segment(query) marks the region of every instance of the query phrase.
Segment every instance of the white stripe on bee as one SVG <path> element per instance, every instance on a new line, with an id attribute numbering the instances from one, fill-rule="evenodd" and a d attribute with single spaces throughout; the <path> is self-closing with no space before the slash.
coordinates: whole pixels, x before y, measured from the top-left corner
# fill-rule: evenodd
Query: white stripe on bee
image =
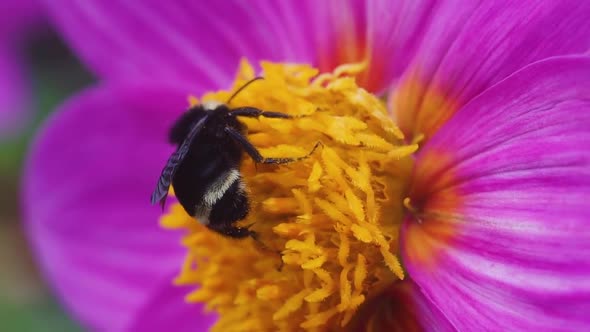
<path id="1" fill-rule="evenodd" d="M 206 226 L 210 223 L 209 218 L 212 209 L 210 206 L 206 206 L 201 204 L 197 204 L 194 217 L 198 220 L 199 223 Z"/>
<path id="2" fill-rule="evenodd" d="M 240 181 L 238 185 L 238 193 L 241 194 L 242 194 L 246 192 L 246 186 L 244 182 L 242 181 Z"/>
<path id="3" fill-rule="evenodd" d="M 232 169 L 228 172 L 223 174 L 214 181 L 210 186 L 204 195 L 202 201 L 205 206 L 211 207 L 218 201 L 219 201 L 234 182 L 239 180 L 240 174 L 238 170 Z"/>
<path id="4" fill-rule="evenodd" d="M 206 101 L 201 104 L 204 110 L 207 111 L 215 110 L 217 107 L 223 105 L 223 103 L 216 101 Z"/>

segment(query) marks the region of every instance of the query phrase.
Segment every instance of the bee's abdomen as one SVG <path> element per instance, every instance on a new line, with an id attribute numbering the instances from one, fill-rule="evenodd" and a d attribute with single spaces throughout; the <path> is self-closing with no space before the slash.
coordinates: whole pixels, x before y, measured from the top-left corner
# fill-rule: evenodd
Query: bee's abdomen
<path id="1" fill-rule="evenodd" d="M 248 198 L 244 189 L 244 185 L 240 176 L 228 189 L 225 193 L 213 206 L 210 212 L 209 221 L 212 226 L 230 225 L 238 221 L 243 219 L 247 216 L 249 209 L 249 205 Z"/>
<path id="2" fill-rule="evenodd" d="M 248 211 L 248 200 L 245 193 L 241 176 L 238 170 L 230 168 L 229 170 L 218 174 L 213 181 L 209 183 L 201 190 L 193 189 L 193 192 L 200 192 L 199 195 L 189 200 L 194 205 L 186 207 L 187 212 L 195 217 L 202 224 L 213 227 L 225 225 L 229 225 L 238 220 L 245 218 Z"/>

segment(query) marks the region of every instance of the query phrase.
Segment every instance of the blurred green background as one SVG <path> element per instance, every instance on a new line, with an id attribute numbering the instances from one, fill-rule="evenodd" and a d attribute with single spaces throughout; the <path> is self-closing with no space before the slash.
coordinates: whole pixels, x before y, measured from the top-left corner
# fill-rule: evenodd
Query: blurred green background
<path id="1" fill-rule="evenodd" d="M 27 149 L 36 132 L 50 113 L 62 102 L 73 93 L 92 83 L 92 78 L 66 47 L 56 34 L 45 28 L 38 31 L 27 39 L 22 48 L 22 55 L 25 59 L 31 75 L 34 103 L 37 108 L 25 130 L 13 137 L 0 141 L 0 227 L 0 332 L 17 331 L 21 332 L 34 331 L 81 331 L 80 327 L 68 317 L 58 301 L 52 295 L 36 267 L 22 229 L 22 220 L 18 197 L 23 163 Z"/>

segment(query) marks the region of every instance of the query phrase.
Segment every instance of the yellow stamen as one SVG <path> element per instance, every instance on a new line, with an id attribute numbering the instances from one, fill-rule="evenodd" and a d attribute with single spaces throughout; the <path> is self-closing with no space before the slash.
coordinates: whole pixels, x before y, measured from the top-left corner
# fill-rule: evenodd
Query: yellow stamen
<path id="1" fill-rule="evenodd" d="M 418 211 L 411 203 L 411 199 L 409 197 L 405 197 L 407 198 L 404 198 L 403 203 L 404 207 L 409 211 L 413 213 L 418 213 Z"/>
<path id="2" fill-rule="evenodd" d="M 241 168 L 251 202 L 251 208 L 247 218 L 239 223 L 258 233 L 261 244 L 251 239 L 239 240 L 224 237 L 211 231 L 186 214 L 179 205 L 174 205 L 161 220 L 163 227 L 187 230 L 183 243 L 189 253 L 175 282 L 195 286 L 196 290 L 187 296 L 188 302 L 201 302 L 220 315 L 213 331 L 291 331 L 300 330 L 319 331 L 344 329 L 360 305 L 385 285 L 405 277 L 398 256 L 398 235 L 404 206 L 402 202 L 411 161 L 408 157 L 418 148 L 416 144 L 405 145 L 403 135 L 388 116 L 382 101 L 356 85 L 354 76 L 365 68 L 366 63 L 343 66 L 330 73 L 317 76 L 318 71 L 308 66 L 264 63 L 262 65 L 264 79 L 249 86 L 233 99 L 231 107 L 252 106 L 265 110 L 290 114 L 294 119 L 244 118 L 240 119 L 248 128 L 248 139 L 267 157 L 304 157 L 319 141 L 323 145 L 304 160 L 284 165 L 257 165 L 245 155 Z M 206 94 L 200 99 L 224 101 L 239 87 L 255 75 L 249 63 L 243 62 L 232 90 Z M 195 98 L 190 98 L 193 104 L 199 101 Z"/>

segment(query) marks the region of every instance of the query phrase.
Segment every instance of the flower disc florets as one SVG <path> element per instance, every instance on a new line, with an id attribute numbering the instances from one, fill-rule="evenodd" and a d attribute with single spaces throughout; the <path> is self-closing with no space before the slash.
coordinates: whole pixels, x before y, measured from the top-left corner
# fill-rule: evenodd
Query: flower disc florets
<path id="1" fill-rule="evenodd" d="M 317 143 L 322 146 L 303 160 L 284 165 L 257 165 L 245 154 L 240 170 L 246 182 L 251 203 L 249 215 L 239 224 L 258 233 L 258 241 L 251 239 L 239 240 L 223 237 L 207 229 L 185 213 L 179 205 L 174 205 L 162 219 L 164 227 L 186 229 L 187 234 L 182 243 L 187 249 L 187 257 L 176 283 L 194 285 L 196 290 L 187 296 L 188 302 L 204 302 L 208 309 L 219 313 L 219 319 L 212 330 L 229 331 L 324 330 L 338 326 L 344 329 L 359 306 L 385 286 L 405 277 L 398 258 L 398 239 L 403 210 L 403 200 L 412 159 L 407 157 L 417 149 L 417 145 L 406 145 L 399 130 L 388 116 L 383 101 L 356 85 L 354 75 L 363 69 L 363 64 L 342 66 L 333 73 L 319 75 L 316 69 L 303 65 L 261 63 L 263 80 L 255 82 L 239 93 L 229 107 L 250 106 L 263 110 L 290 114 L 293 119 L 241 118 L 248 129 L 248 138 L 265 157 L 297 157 L 307 155 Z M 251 65 L 243 62 L 232 90 L 206 94 L 201 100 L 227 101 L 231 93 L 255 76 Z"/>

